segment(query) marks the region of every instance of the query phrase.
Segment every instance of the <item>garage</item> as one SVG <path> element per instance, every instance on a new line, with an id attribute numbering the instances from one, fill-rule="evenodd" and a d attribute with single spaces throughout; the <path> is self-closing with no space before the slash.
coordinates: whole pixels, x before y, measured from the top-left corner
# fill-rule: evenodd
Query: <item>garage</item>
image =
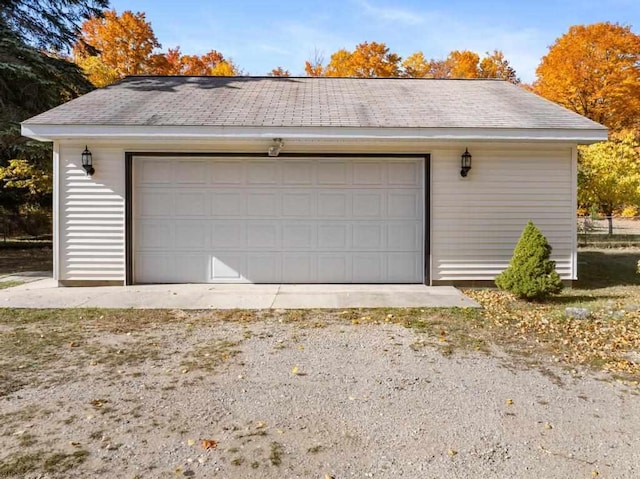
<path id="1" fill-rule="evenodd" d="M 422 283 L 424 279 L 424 159 L 412 157 L 282 157 L 168 156 L 133 154 L 132 159 L 133 181 L 133 275 L 135 283 Z"/>
<path id="2" fill-rule="evenodd" d="M 106 88 L 96 90 L 21 123 L 23 136 L 53 143 L 54 277 L 60 286 L 128 285 L 158 283 L 396 283 L 436 285 L 493 285 L 495 277 L 507 267 L 524 226 L 532 220 L 549 241 L 558 273 L 565 282 L 577 279 L 577 242 L 576 223 L 578 146 L 608 139 L 606 128 L 508 82 L 484 79 L 464 80 L 304 77 L 128 77 Z"/>

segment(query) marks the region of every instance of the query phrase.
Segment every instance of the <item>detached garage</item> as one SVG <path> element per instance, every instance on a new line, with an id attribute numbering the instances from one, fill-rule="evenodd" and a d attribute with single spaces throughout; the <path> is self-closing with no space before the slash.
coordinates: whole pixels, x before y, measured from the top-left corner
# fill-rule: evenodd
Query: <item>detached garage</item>
<path id="1" fill-rule="evenodd" d="M 401 283 L 449 284 L 490 281 L 506 267 L 524 224 L 531 218 L 549 239 L 560 275 L 567 280 L 576 279 L 576 145 L 606 140 L 606 128 L 504 81 L 486 80 L 171 77 L 131 77 L 109 87 L 95 91 L 22 123 L 23 135 L 54 143 L 54 274 L 60 285 L 163 283 Z"/>

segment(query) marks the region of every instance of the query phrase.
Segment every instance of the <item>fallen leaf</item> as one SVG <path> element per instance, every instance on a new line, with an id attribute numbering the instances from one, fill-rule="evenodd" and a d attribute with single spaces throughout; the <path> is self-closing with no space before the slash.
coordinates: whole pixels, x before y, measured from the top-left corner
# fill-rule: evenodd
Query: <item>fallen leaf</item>
<path id="1" fill-rule="evenodd" d="M 192 446 L 196 444 L 197 441 L 194 439 L 188 439 L 187 442 L 188 446 Z"/>
<path id="2" fill-rule="evenodd" d="M 550 430 L 554 427 L 549 423 L 547 422 L 544 427 L 546 428 L 544 429 Z"/>
<path id="3" fill-rule="evenodd" d="M 79 345 L 79 344 L 75 342 L 72 342 L 68 345 L 72 348 L 78 347 Z"/>
<path id="4" fill-rule="evenodd" d="M 294 375 L 298 375 L 300 372 L 299 368 L 296 366 L 294 366 L 291 371 L 292 374 Z"/>
<path id="5" fill-rule="evenodd" d="M 216 449 L 218 444 L 217 441 L 210 439 L 204 439 L 202 440 L 201 441 L 201 447 L 206 450 L 212 449 Z"/>
<path id="6" fill-rule="evenodd" d="M 452 457 L 458 454 L 458 451 L 451 449 L 449 449 L 448 452 L 448 454 Z"/>
<path id="7" fill-rule="evenodd" d="M 81 443 L 80 445 L 80 442 L 70 442 L 70 445 L 74 447 L 80 447 Z"/>
<path id="8" fill-rule="evenodd" d="M 507 405 L 513 405 L 514 403 L 515 402 L 511 399 L 507 399 L 506 402 Z"/>
<path id="9" fill-rule="evenodd" d="M 258 421 L 256 424 L 256 428 L 259 429 L 263 429 L 268 425 L 263 421 Z"/>

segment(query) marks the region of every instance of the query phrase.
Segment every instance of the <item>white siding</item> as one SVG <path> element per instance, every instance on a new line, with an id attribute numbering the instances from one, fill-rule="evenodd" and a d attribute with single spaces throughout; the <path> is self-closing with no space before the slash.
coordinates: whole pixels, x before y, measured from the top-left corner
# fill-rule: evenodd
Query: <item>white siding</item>
<path id="1" fill-rule="evenodd" d="M 458 143 L 399 142 L 374 140 L 361 143 L 311 140 L 285 140 L 285 152 L 382 153 L 431 153 L 432 163 L 431 188 L 431 280 L 438 281 L 491 280 L 507 266 L 516 242 L 526 222 L 531 218 L 549 239 L 559 271 L 564 279 L 574 279 L 575 223 L 575 171 L 571 159 L 576 147 L 570 144 Z M 228 151 L 265 152 L 270 140 L 242 144 L 227 142 L 161 142 L 145 143 L 101 140 L 87 143 L 93 155 L 96 172 L 92 177 L 87 177 L 79 162 L 85 143 L 59 141 L 59 194 L 56 213 L 59 221 L 57 267 L 59 280 L 125 281 L 124 209 L 125 205 L 125 151 Z M 459 177 L 460 157 L 466 146 L 473 156 L 473 167 L 466 180 Z"/>
<path id="2" fill-rule="evenodd" d="M 59 265 L 59 280 L 72 281 L 125 281 L 124 204 L 125 190 L 124 171 L 124 151 L 119 148 L 102 148 L 90 147 L 96 172 L 92 177 L 88 177 L 81 165 L 81 155 L 84 145 L 67 146 L 63 144 L 60 148 L 60 182 L 61 190 L 58 207 L 60 224 Z"/>
<path id="3" fill-rule="evenodd" d="M 566 146 L 544 150 L 537 148 L 522 150 L 485 149 L 470 145 L 469 150 L 473 156 L 472 169 L 466 179 L 460 176 L 460 150 L 437 150 L 432 152 L 432 214 L 431 229 L 432 279 L 436 281 L 460 281 L 491 280 L 507 267 L 515 245 L 527 221 L 531 219 L 547 238 L 553 249 L 552 258 L 557 262 L 557 270 L 563 279 L 573 279 L 574 211 L 573 195 L 572 148 Z"/>

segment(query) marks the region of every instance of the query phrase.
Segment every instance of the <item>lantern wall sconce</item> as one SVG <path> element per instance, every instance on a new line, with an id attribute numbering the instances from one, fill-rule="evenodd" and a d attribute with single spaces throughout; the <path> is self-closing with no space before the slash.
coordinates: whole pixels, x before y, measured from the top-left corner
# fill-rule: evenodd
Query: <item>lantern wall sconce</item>
<path id="1" fill-rule="evenodd" d="M 468 152 L 468 148 L 465 148 L 465 152 L 461 155 L 461 168 L 460 175 L 463 177 L 467 177 L 468 173 L 471 169 L 472 155 Z"/>
<path id="2" fill-rule="evenodd" d="M 280 138 L 274 138 L 273 140 L 274 144 L 269 147 L 267 152 L 269 157 L 275 157 L 279 156 L 281 150 L 284 146 L 284 141 Z"/>
<path id="3" fill-rule="evenodd" d="M 81 157 L 82 161 L 82 166 L 86 172 L 87 176 L 91 176 L 95 173 L 95 169 L 93 167 L 92 154 L 86 145 Z"/>

